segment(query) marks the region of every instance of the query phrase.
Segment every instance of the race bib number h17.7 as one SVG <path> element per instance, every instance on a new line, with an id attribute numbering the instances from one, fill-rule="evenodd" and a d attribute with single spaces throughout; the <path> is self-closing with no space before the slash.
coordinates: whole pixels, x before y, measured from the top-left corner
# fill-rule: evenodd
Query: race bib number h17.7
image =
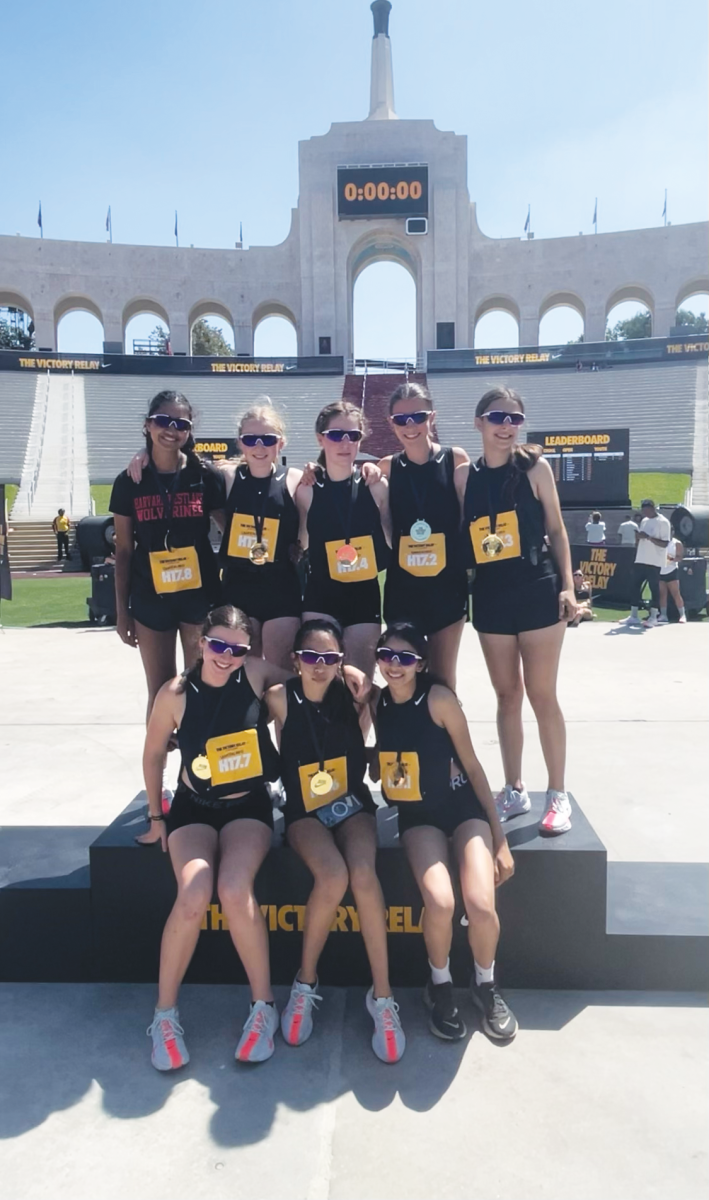
<path id="1" fill-rule="evenodd" d="M 211 771 L 211 783 L 212 787 L 234 783 L 262 775 L 263 770 L 256 728 L 209 739 L 206 745 L 206 753 Z"/>
<path id="2" fill-rule="evenodd" d="M 161 595 L 190 590 L 199 589 L 202 585 L 200 568 L 196 548 L 191 546 L 172 551 L 153 551 L 149 555 L 152 578 L 156 593 Z"/>

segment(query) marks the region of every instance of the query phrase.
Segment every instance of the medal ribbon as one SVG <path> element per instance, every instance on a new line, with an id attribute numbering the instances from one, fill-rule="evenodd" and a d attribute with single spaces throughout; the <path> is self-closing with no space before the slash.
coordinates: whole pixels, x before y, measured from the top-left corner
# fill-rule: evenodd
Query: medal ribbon
<path id="1" fill-rule="evenodd" d="M 348 499 L 345 505 L 344 510 L 340 502 L 340 489 L 335 486 L 332 492 L 332 497 L 334 501 L 343 525 L 345 544 L 349 545 L 350 541 L 355 485 L 356 482 L 354 472 L 349 481 L 349 490 Z M 335 482 L 330 479 L 330 483 Z"/>
<path id="2" fill-rule="evenodd" d="M 218 702 L 211 720 L 207 725 L 205 715 L 204 697 L 202 691 L 198 688 L 199 703 L 201 720 L 200 724 L 205 731 L 205 735 L 200 744 L 201 746 L 200 755 L 206 755 L 206 746 L 213 732 L 225 700 L 229 691 L 233 676 L 232 676 L 222 688 L 223 693 Z M 241 672 L 241 668 L 235 675 L 237 682 L 240 680 Z"/>
<path id="3" fill-rule="evenodd" d="M 318 738 L 315 731 L 315 726 L 310 708 L 311 702 L 308 700 L 303 691 L 303 705 L 312 741 L 318 760 L 320 773 L 324 771 L 325 757 L 325 749 L 327 738 L 327 722 L 324 736 L 322 743 Z M 301 692 L 302 690 L 302 680 L 301 682 Z"/>
<path id="4" fill-rule="evenodd" d="M 410 470 L 407 475 L 416 508 L 417 514 L 416 521 L 425 520 L 425 506 L 430 484 L 430 473 L 426 480 L 425 486 L 422 492 L 419 491 L 414 481 L 413 473 Z M 419 465 L 410 463 L 407 459 L 408 467 Z M 433 456 L 429 456 L 427 464 L 420 464 L 427 466 Z"/>
<path id="5" fill-rule="evenodd" d="M 174 477 L 172 485 L 169 491 L 164 485 L 160 476 L 151 459 L 150 467 L 160 493 L 163 505 L 163 518 L 167 525 L 164 541 L 165 549 L 170 550 L 170 529 L 172 518 L 175 498 L 179 484 L 181 469 L 179 465 Z"/>
<path id="6" fill-rule="evenodd" d="M 270 495 L 270 488 L 274 472 L 272 467 L 270 475 L 263 480 L 266 484 L 263 496 L 261 499 L 260 511 L 252 513 L 253 517 L 256 537 L 256 544 L 261 544 L 266 511 Z M 251 479 L 256 479 L 252 475 Z"/>

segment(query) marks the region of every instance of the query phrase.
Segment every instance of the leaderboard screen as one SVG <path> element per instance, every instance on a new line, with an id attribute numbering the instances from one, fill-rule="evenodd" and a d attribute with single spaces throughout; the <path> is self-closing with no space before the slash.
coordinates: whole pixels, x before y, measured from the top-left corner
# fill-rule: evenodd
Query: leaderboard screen
<path id="1" fill-rule="evenodd" d="M 424 164 L 337 167 L 338 217 L 348 219 L 379 217 L 428 216 L 428 167 Z"/>
<path id="2" fill-rule="evenodd" d="M 530 432 L 527 436 L 528 441 L 542 446 L 544 455 L 554 474 L 561 503 L 565 507 L 616 505 L 623 506 L 629 503 L 628 479 L 629 471 L 629 430 L 625 428 L 576 431 Z"/>

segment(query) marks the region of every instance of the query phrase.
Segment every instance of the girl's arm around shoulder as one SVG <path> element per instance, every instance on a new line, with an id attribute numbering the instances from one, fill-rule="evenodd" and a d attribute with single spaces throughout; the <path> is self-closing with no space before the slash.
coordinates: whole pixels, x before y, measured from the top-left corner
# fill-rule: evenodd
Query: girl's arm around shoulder
<path id="1" fill-rule="evenodd" d="M 252 656 L 245 658 L 244 667 L 247 678 L 254 692 L 261 698 L 268 689 L 284 684 L 294 676 L 294 672 L 289 672 L 263 659 Z"/>
<path id="2" fill-rule="evenodd" d="M 470 471 L 470 462 L 466 455 L 465 461 L 456 464 L 454 472 L 454 483 L 461 510 L 461 518 L 462 520 L 465 494 Z"/>
<path id="3" fill-rule="evenodd" d="M 267 689 L 264 696 L 264 699 L 268 709 L 269 717 L 275 724 L 278 735 L 286 722 L 287 714 L 287 698 L 285 684 L 277 684 Z"/>
<path id="4" fill-rule="evenodd" d="M 299 516 L 299 542 L 303 551 L 307 550 L 308 546 L 308 529 L 307 520 L 313 497 L 313 486 L 300 482 L 295 493 L 295 501 Z"/>
<path id="5" fill-rule="evenodd" d="M 454 465 L 455 469 L 462 466 L 469 465 L 470 461 L 468 453 L 461 447 L 453 446 Z"/>
<path id="6" fill-rule="evenodd" d="M 292 498 L 296 498 L 296 494 L 303 476 L 303 470 L 291 467 L 286 470 L 286 483 L 287 489 Z"/>
<path id="7" fill-rule="evenodd" d="M 393 455 L 389 455 L 379 460 L 377 465 L 381 473 L 381 475 L 388 479 L 390 477 Z"/>

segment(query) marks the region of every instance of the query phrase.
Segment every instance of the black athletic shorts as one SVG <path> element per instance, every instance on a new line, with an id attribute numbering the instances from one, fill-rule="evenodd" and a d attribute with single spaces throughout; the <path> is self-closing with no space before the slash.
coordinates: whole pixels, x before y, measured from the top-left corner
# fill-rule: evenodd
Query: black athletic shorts
<path id="1" fill-rule="evenodd" d="M 679 570 L 677 568 L 666 574 L 661 574 L 659 580 L 659 584 L 665 583 L 665 584 L 678 581 L 680 577 Z"/>
<path id="2" fill-rule="evenodd" d="M 475 630 L 480 633 L 514 635 L 555 625 L 559 623 L 559 577 L 555 574 L 547 574 L 528 581 L 519 586 L 500 587 L 476 580 L 473 586 L 472 603 L 473 612 L 472 621 Z"/>
<path id="3" fill-rule="evenodd" d="M 465 775 L 462 773 L 451 779 L 449 795 L 436 804 L 425 801 L 402 803 L 391 807 L 398 808 L 398 828 L 400 837 L 410 829 L 425 826 L 431 826 L 440 830 L 448 837 L 452 836 L 457 828 L 465 822 L 474 819 L 480 820 L 489 825 L 489 819 L 472 786 Z"/>
<path id="4" fill-rule="evenodd" d="M 401 573 L 394 575 L 388 574 L 384 592 L 384 617 L 387 625 L 397 621 L 409 621 L 426 635 L 434 634 L 468 617 L 468 593 L 467 576 L 464 572 L 436 587 L 430 586 L 431 581 L 424 581 L 425 586 L 420 586 L 421 581 Z"/>
<path id="5" fill-rule="evenodd" d="M 214 829 L 219 833 L 227 824 L 240 819 L 251 819 L 259 821 L 273 829 L 273 811 L 271 798 L 264 784 L 244 797 L 236 800 L 217 800 L 206 804 L 181 781 L 180 781 L 168 814 L 165 819 L 168 836 L 177 829 L 191 825 L 206 825 Z"/>
<path id="6" fill-rule="evenodd" d="M 350 584 L 327 580 L 314 582 L 309 575 L 302 606 L 304 612 L 313 612 L 322 613 L 335 618 L 343 629 L 349 626 L 365 623 L 381 624 L 381 597 L 378 579 L 369 580 Z"/>
<path id="7" fill-rule="evenodd" d="M 226 575 L 222 583 L 222 602 L 234 605 L 243 611 L 246 615 L 262 624 L 272 620 L 284 617 L 292 617 L 300 619 L 302 608 L 300 585 L 297 574 L 293 571 L 276 571 L 264 566 L 265 576 L 261 578 L 250 572 L 248 576 Z"/>
<path id="8" fill-rule="evenodd" d="M 320 823 L 319 819 L 314 812 L 307 812 L 304 806 L 301 793 L 289 794 L 286 790 L 286 803 L 282 810 L 286 829 L 296 822 L 305 819 L 313 819 Z M 355 795 L 362 805 L 361 811 L 375 816 L 377 807 L 367 786 L 363 784 L 353 788 L 351 794 Z M 351 818 L 347 817 L 343 823 Z"/>
<path id="9" fill-rule="evenodd" d="M 209 611 L 217 602 L 215 598 L 212 602 L 203 588 L 163 595 L 134 593 L 130 598 L 130 612 L 132 617 L 141 624 L 154 631 L 167 632 L 178 629 L 181 624 L 202 625 Z"/>

